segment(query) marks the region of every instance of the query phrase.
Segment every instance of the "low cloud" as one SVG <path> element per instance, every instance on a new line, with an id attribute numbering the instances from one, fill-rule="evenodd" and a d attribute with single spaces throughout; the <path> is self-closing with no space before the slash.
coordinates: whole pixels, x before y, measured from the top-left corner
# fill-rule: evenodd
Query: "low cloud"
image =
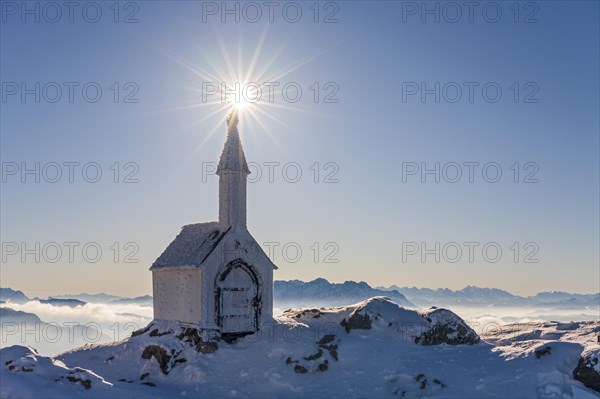
<path id="1" fill-rule="evenodd" d="M 10 303 L 2 305 L 12 309 L 35 314 L 43 321 L 47 323 L 53 323 L 76 322 L 82 324 L 93 322 L 103 325 L 110 325 L 114 323 L 141 322 L 147 323 L 152 317 L 152 307 L 135 304 L 110 304 L 86 303 L 85 305 L 73 307 L 67 306 L 58 306 L 50 304 L 41 303 L 38 301 L 30 301 L 22 304 Z"/>

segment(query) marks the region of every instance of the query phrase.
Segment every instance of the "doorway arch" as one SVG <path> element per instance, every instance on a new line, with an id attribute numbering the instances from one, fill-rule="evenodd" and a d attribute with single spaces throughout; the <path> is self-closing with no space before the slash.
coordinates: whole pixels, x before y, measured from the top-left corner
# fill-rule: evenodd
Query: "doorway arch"
<path id="1" fill-rule="evenodd" d="M 215 286 L 215 321 L 222 334 L 241 335 L 252 333 L 258 330 L 258 322 L 261 308 L 260 285 L 259 277 L 252 266 L 240 259 L 228 263 L 216 277 Z"/>

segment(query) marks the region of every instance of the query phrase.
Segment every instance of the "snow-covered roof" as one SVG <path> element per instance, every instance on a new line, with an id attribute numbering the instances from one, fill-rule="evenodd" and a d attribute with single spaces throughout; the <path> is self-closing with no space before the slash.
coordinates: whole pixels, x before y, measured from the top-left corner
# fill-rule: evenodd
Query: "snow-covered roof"
<path id="1" fill-rule="evenodd" d="M 179 234 L 171 243 L 154 263 L 150 269 L 151 270 L 162 268 L 185 267 L 199 266 L 204 262 L 231 228 L 227 226 L 222 225 L 217 222 L 208 222 L 188 225 L 184 226 Z"/>

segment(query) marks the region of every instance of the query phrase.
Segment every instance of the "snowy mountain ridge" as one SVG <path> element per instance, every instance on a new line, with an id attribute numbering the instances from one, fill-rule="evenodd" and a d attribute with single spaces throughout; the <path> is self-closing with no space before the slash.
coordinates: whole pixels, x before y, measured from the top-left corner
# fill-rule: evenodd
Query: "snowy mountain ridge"
<path id="1" fill-rule="evenodd" d="M 386 296 L 402 306 L 409 307 L 414 307 L 416 306 L 403 295 L 395 290 L 385 291 L 373 288 L 365 282 L 346 281 L 343 283 L 332 283 L 322 278 L 318 278 L 314 280 L 306 282 L 298 280 L 282 281 L 274 281 L 274 301 L 279 307 L 294 306 L 314 306 L 319 305 L 336 306 L 345 305 L 362 301 L 375 296 Z"/>
<path id="2" fill-rule="evenodd" d="M 445 306 L 459 305 L 464 306 L 547 306 L 565 307 L 572 306 L 593 306 L 600 307 L 600 293 L 592 294 L 585 294 L 569 293 L 560 291 L 542 292 L 526 297 L 515 295 L 507 291 L 495 288 L 485 288 L 469 285 L 460 290 L 453 290 L 446 288 L 433 289 L 429 288 L 403 287 L 393 285 L 389 287 L 376 287 L 384 291 L 393 290 L 402 294 L 418 306 L 430 306 L 434 304 Z"/>

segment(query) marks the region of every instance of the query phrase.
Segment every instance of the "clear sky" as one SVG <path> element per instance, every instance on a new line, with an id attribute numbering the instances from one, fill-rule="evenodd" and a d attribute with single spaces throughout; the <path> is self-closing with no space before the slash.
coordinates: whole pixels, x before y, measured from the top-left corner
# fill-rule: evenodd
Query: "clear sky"
<path id="1" fill-rule="evenodd" d="M 101 291 L 132 296 L 152 293 L 149 267 L 185 224 L 217 219 L 217 177 L 202 172 L 218 159 L 225 137 L 224 110 L 217 104 L 203 104 L 203 84 L 222 80 L 223 71 L 252 72 L 248 80 L 301 87 L 303 96 L 296 104 L 276 90 L 273 105 L 265 99 L 251 105 L 239 124 L 247 160 L 253 162 L 256 182 L 248 185 L 248 226 L 259 243 L 275 242 L 276 279 L 310 280 L 321 276 L 331 281 L 362 280 L 374 285 L 462 288 L 467 285 L 497 287 L 525 295 L 552 289 L 586 293 L 600 291 L 599 252 L 599 9 L 597 1 L 479 2 L 472 8 L 447 6 L 445 2 L 321 2 L 277 3 L 272 12 L 259 1 L 260 13 L 239 2 L 239 23 L 235 14 L 221 14 L 222 2 L 158 1 L 82 3 L 71 11 L 59 1 L 60 13 L 39 2 L 27 2 L 27 10 L 2 0 L 1 49 L 1 155 L 2 159 L 1 222 L 2 250 L 1 285 L 23 290 L 31 295 Z M 434 173 L 420 175 L 422 168 L 434 170 L 439 162 L 439 184 Z M 270 162 L 278 162 L 271 182 L 268 176 Z M 35 172 L 23 175 L 23 168 L 34 169 L 39 165 L 39 184 Z M 94 102 L 99 87 L 103 95 Z M 103 255 L 95 262 L 98 247 Z"/>

